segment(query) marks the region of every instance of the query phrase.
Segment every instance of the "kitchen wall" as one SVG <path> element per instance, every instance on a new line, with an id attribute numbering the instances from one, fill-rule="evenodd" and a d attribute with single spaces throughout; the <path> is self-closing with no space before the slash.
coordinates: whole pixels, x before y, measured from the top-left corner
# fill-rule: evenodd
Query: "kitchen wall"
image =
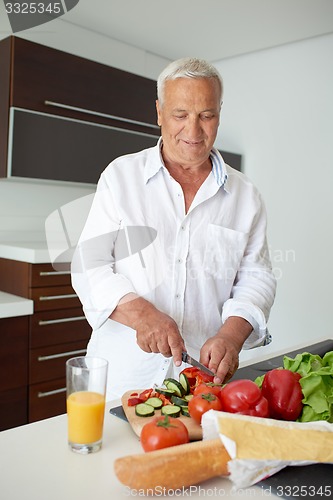
<path id="1" fill-rule="evenodd" d="M 266 203 L 269 223 L 268 230 L 272 262 L 278 282 L 276 301 L 271 313 L 270 328 L 275 340 L 270 348 L 274 349 L 325 336 L 333 337 L 331 322 L 333 263 L 332 257 L 333 243 L 332 221 L 333 217 L 333 101 L 332 97 L 333 77 L 332 55 L 333 51 L 333 34 L 217 62 L 217 66 L 225 80 L 225 96 L 222 114 L 219 140 L 225 149 L 244 154 L 244 170 L 262 192 Z"/>
<path id="2" fill-rule="evenodd" d="M 45 233 L 44 226 L 46 217 L 57 208 L 75 199 L 88 195 L 94 191 L 95 187 L 90 185 L 79 185 L 64 183 L 48 183 L 41 181 L 20 181 L 12 179 L 0 179 L 0 241 L 45 241 Z M 30 30 L 21 32 L 16 36 L 38 43 L 121 69 L 150 78 L 155 79 L 168 62 L 168 60 L 126 44 L 56 19 L 47 25 L 47 29 L 43 25 Z M 10 35 L 10 27 L 5 15 L 0 20 L 0 40 Z"/>
<path id="3" fill-rule="evenodd" d="M 331 256 L 333 244 L 332 225 L 333 197 L 329 195 L 333 185 L 332 106 L 333 70 L 331 60 L 333 49 L 333 34 L 216 62 L 225 80 L 225 93 L 220 132 L 217 143 L 218 147 L 244 155 L 243 170 L 258 186 L 266 202 L 269 223 L 268 232 L 273 266 L 278 280 L 277 298 L 270 317 L 270 329 L 275 341 L 267 349 L 273 352 L 304 341 L 333 335 L 330 326 L 330 281 L 333 277 Z M 32 32 L 21 32 L 19 36 L 148 77 L 155 78 L 168 61 L 138 49 L 56 20 L 48 25 L 48 30 L 35 28 Z M 45 216 L 57 206 L 93 191 L 91 186 L 80 187 L 6 181 L 0 181 L 0 239 L 19 231 L 27 231 L 31 224 L 31 238 L 42 234 Z"/>

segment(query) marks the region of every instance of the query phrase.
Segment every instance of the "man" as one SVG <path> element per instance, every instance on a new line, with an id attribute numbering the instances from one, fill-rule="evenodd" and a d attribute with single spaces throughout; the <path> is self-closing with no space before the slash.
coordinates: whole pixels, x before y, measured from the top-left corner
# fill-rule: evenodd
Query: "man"
<path id="1" fill-rule="evenodd" d="M 223 89 L 222 79 L 214 67 L 202 60 L 187 58 L 172 62 L 161 74 L 158 80 L 157 118 L 161 131 L 161 137 L 156 147 L 116 159 L 102 172 L 93 204 L 73 261 L 72 276 L 73 285 L 82 302 L 86 316 L 94 330 L 88 346 L 88 353 L 109 359 L 108 397 L 119 397 L 128 389 L 144 388 L 163 381 L 167 370 L 182 368 L 181 353 L 186 350 L 215 372 L 215 383 L 227 381 L 237 369 L 240 349 L 264 345 L 270 341 L 266 325 L 275 294 L 276 282 L 272 272 L 267 249 L 265 209 L 259 193 L 246 177 L 225 164 L 219 153 L 213 146 L 219 126 Z"/>

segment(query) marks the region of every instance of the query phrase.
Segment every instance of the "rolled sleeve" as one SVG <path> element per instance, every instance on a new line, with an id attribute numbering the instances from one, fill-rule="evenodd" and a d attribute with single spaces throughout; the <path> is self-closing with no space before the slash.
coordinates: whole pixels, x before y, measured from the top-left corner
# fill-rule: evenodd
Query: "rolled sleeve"
<path id="1" fill-rule="evenodd" d="M 253 330 L 243 345 L 243 349 L 250 349 L 264 345 L 266 345 L 271 342 L 271 337 L 268 331 L 266 319 L 261 309 L 255 305 L 247 302 L 242 302 L 230 299 L 224 304 L 222 318 L 223 323 L 230 317 L 235 316 L 243 318 L 252 325 Z"/>

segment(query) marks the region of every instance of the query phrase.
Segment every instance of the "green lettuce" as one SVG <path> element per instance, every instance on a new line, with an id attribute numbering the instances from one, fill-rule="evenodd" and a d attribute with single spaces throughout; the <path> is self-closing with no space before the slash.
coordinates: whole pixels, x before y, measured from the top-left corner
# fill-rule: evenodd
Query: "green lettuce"
<path id="1" fill-rule="evenodd" d="M 297 421 L 304 422 L 324 420 L 333 423 L 333 350 L 326 353 L 323 357 L 306 352 L 296 355 L 295 359 L 284 355 L 283 362 L 283 367 L 301 375 L 300 383 L 304 397 L 303 402 L 304 406 L 301 414 Z"/>

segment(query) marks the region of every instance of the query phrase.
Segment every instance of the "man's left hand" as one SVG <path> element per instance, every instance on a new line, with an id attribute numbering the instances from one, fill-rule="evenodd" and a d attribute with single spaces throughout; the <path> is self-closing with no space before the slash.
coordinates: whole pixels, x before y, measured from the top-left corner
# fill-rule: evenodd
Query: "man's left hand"
<path id="1" fill-rule="evenodd" d="M 227 382 L 235 372 L 239 365 L 239 354 L 245 341 L 252 331 L 252 326 L 244 318 L 233 316 L 235 317 L 229 317 L 219 330 L 215 336 L 207 340 L 201 349 L 200 354 L 200 362 L 202 363 L 215 373 L 214 383 L 218 384 Z"/>

